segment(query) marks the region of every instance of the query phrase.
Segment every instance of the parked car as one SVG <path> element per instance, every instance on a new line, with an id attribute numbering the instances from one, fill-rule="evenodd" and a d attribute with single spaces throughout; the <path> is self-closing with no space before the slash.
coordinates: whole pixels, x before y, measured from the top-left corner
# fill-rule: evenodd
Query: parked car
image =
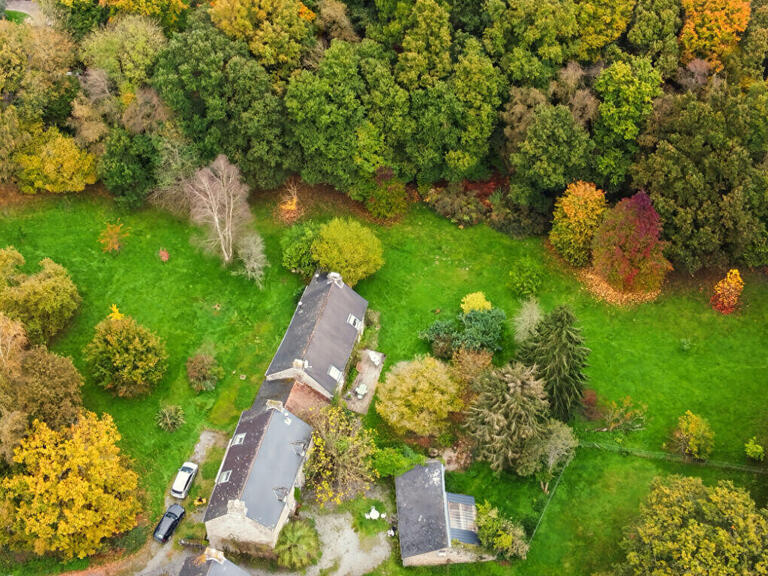
<path id="1" fill-rule="evenodd" d="M 181 520 L 185 514 L 184 508 L 178 504 L 172 504 L 167 510 L 154 531 L 154 539 L 159 542 L 163 543 L 167 542 L 172 535 Z"/>
<path id="2" fill-rule="evenodd" d="M 185 462 L 181 467 L 178 472 L 171 489 L 171 495 L 182 500 L 187 496 L 198 470 L 198 465 L 191 462 Z"/>

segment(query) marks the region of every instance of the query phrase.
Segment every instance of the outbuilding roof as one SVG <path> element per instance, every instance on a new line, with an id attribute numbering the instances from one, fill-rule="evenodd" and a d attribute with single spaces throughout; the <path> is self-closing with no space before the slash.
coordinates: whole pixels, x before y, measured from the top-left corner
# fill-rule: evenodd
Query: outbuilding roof
<path id="1" fill-rule="evenodd" d="M 215 552 L 210 556 L 207 549 L 205 554 L 189 556 L 184 563 L 178 576 L 249 576 L 247 572 L 235 564 L 228 560 L 219 552 Z"/>
<path id="2" fill-rule="evenodd" d="M 363 320 L 369 303 L 345 283 L 338 274 L 316 273 L 302 295 L 282 341 L 266 372 L 267 377 L 291 369 L 297 359 L 304 362 L 303 370 L 333 396 L 340 382 L 329 373 L 332 366 L 343 373 L 359 334 L 358 329 L 351 321 L 353 317 L 359 321 Z"/>
<path id="3" fill-rule="evenodd" d="M 399 539 L 402 559 L 450 547 L 450 543 L 444 485 L 444 467 L 439 461 L 431 461 L 422 466 L 417 466 L 395 479 Z"/>
<path id="4" fill-rule="evenodd" d="M 311 441 L 312 429 L 307 423 L 288 411 L 275 409 L 259 410 L 250 409 L 242 413 L 234 434 L 221 465 L 216 485 L 211 496 L 204 520 L 208 521 L 226 514 L 229 500 L 241 500 L 245 503 L 247 517 L 270 529 L 276 526 L 291 493 Z"/>

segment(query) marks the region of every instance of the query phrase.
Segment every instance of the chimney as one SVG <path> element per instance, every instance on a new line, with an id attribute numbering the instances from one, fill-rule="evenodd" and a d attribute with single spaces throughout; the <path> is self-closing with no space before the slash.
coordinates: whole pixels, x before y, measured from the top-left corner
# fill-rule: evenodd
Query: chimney
<path id="1" fill-rule="evenodd" d="M 336 272 L 329 272 L 327 276 L 327 277 L 329 281 L 334 283 L 335 284 L 340 288 L 344 286 L 343 280 L 341 274 L 340 274 Z"/>
<path id="2" fill-rule="evenodd" d="M 307 368 L 309 363 L 305 360 L 301 359 L 298 359 L 298 358 L 293 360 L 292 367 L 297 370 L 303 370 Z"/>
<path id="3" fill-rule="evenodd" d="M 284 411 L 284 407 L 282 402 L 277 400 L 269 399 L 268 399 L 265 404 L 267 409 L 273 409 L 282 412 Z"/>
<path id="4" fill-rule="evenodd" d="M 210 547 L 205 548 L 205 556 L 207 560 L 212 560 L 222 565 L 225 560 L 224 554 L 220 551 Z"/>

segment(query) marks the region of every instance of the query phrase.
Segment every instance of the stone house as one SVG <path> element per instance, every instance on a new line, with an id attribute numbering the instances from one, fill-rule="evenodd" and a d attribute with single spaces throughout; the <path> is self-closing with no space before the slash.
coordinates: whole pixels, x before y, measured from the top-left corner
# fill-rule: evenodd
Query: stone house
<path id="1" fill-rule="evenodd" d="M 281 529 L 296 506 L 294 490 L 301 487 L 304 480 L 303 467 L 311 449 L 312 427 L 284 408 L 279 401 L 261 410 L 250 409 L 243 412 L 222 461 L 204 518 L 208 539 L 211 546 L 218 549 L 274 547 Z"/>
<path id="2" fill-rule="evenodd" d="M 398 529 L 402 562 L 404 566 L 426 566 L 479 561 L 485 559 L 479 546 L 480 542 L 477 535 L 475 502 L 473 497 L 445 492 L 444 465 L 438 461 L 429 461 L 424 465 L 415 467 L 395 479 Z"/>

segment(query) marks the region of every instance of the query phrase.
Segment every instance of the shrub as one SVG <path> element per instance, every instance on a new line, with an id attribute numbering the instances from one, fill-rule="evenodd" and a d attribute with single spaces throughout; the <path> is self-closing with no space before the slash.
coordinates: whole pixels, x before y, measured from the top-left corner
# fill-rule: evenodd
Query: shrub
<path id="1" fill-rule="evenodd" d="M 463 330 L 456 335 L 453 343 L 454 347 L 462 347 L 472 350 L 486 349 L 494 352 L 501 349 L 500 345 L 506 324 L 506 314 L 499 307 L 487 310 L 475 310 L 463 315 L 460 319 L 463 325 Z"/>
<path id="2" fill-rule="evenodd" d="M 738 308 L 741 294 L 743 290 L 744 284 L 738 269 L 731 269 L 726 276 L 715 285 L 713 294 L 710 300 L 711 307 L 725 315 L 733 313 Z"/>
<path id="3" fill-rule="evenodd" d="M 236 258 L 242 263 L 243 267 L 240 273 L 250 280 L 254 281 L 259 288 L 263 288 L 263 280 L 265 272 L 265 268 L 269 265 L 264 249 L 264 242 L 261 236 L 255 231 L 250 231 L 234 239 Z"/>
<path id="4" fill-rule="evenodd" d="M 514 339 L 517 344 L 521 344 L 527 340 L 531 335 L 535 333 L 537 327 L 544 317 L 544 314 L 538 302 L 535 298 L 528 298 L 522 305 L 514 319 Z"/>
<path id="5" fill-rule="evenodd" d="M 96 326 L 94 339 L 85 347 L 84 355 L 96 383 L 120 397 L 133 397 L 149 393 L 153 386 L 160 382 L 166 369 L 167 355 L 164 344 L 157 336 L 128 316 L 106 318 Z"/>
<path id="6" fill-rule="evenodd" d="M 420 334 L 420 337 L 429 343 L 433 354 L 436 358 L 447 359 L 451 357 L 453 350 L 453 342 L 458 330 L 458 325 L 453 320 L 437 320 L 425 331 Z"/>
<path id="7" fill-rule="evenodd" d="M 753 460 L 760 462 L 764 461 L 764 449 L 762 445 L 758 443 L 756 437 L 753 437 L 745 443 L 745 453 L 747 457 Z"/>
<path id="8" fill-rule="evenodd" d="M 373 456 L 372 465 L 379 478 L 394 477 L 404 473 L 411 469 L 415 466 L 425 464 L 426 458 L 424 455 L 416 453 L 408 446 L 403 445 L 396 448 L 392 447 L 388 447 L 377 449 Z"/>
<path id="9" fill-rule="evenodd" d="M 337 272 L 341 274 L 345 282 L 350 286 L 354 286 L 361 280 L 376 272 L 384 263 L 382 246 L 380 241 L 370 229 L 351 219 L 335 218 L 320 227 L 318 234 L 312 245 L 312 254 L 319 266 L 325 270 Z"/>
<path id="10" fill-rule="evenodd" d="M 102 251 L 106 253 L 111 252 L 118 252 L 122 246 L 121 241 L 129 235 L 128 230 L 123 228 L 123 223 L 118 222 L 116 223 L 107 223 L 105 227 L 101 232 L 99 236 L 99 242 L 102 246 Z"/>
<path id="11" fill-rule="evenodd" d="M 412 433 L 423 437 L 438 436 L 449 428 L 448 416 L 452 412 L 459 412 L 462 407 L 459 384 L 453 379 L 447 366 L 435 358 L 428 356 L 421 356 L 409 362 L 400 362 L 391 369 L 383 382 L 379 385 L 376 412 L 399 434 Z"/>
<path id="12" fill-rule="evenodd" d="M 598 403 L 598 397 L 597 392 L 593 389 L 585 389 L 583 393 L 581 402 L 584 415 L 590 421 L 600 420 L 602 417 L 602 412 Z"/>
<path id="13" fill-rule="evenodd" d="M 79 148 L 72 137 L 60 133 L 54 126 L 40 134 L 23 153 L 15 154 L 15 162 L 18 167 L 17 182 L 21 191 L 26 194 L 34 194 L 40 191 L 55 193 L 80 192 L 88 185 L 93 184 L 97 181 L 96 160 L 90 153 Z"/>
<path id="14" fill-rule="evenodd" d="M 34 347 L 22 352 L 18 372 L 6 380 L 0 373 L 0 411 L 19 411 L 25 414 L 29 423 L 36 419 L 44 422 L 52 429 L 59 430 L 75 422 L 82 404 L 81 391 L 83 379 L 70 359 L 50 352 L 44 347 Z"/>
<path id="15" fill-rule="evenodd" d="M 606 425 L 606 430 L 610 432 L 617 431 L 627 432 L 640 430 L 644 428 L 646 420 L 647 405 L 635 405 L 631 397 L 627 396 L 621 402 L 611 401 L 603 411 Z"/>
<path id="16" fill-rule="evenodd" d="M 471 385 L 492 368 L 492 352 L 485 350 L 472 350 L 463 348 L 459 348 L 453 352 L 451 363 L 451 367 L 454 378 L 464 385 Z"/>
<path id="17" fill-rule="evenodd" d="M 285 268 L 306 278 L 311 277 L 317 266 L 317 262 L 312 253 L 312 245 L 317 237 L 320 226 L 312 221 L 295 224 L 281 237 L 282 263 Z"/>
<path id="18" fill-rule="evenodd" d="M 540 265 L 534 260 L 528 257 L 524 257 L 517 262 L 514 267 L 509 273 L 509 281 L 511 290 L 514 295 L 523 298 L 530 298 L 536 295 L 543 281 L 543 274 Z"/>
<path id="19" fill-rule="evenodd" d="M 26 276 L 16 272 L 14 268 L 23 264 L 24 260 L 16 251 L 10 248 L 10 253 L 15 253 L 18 257 L 9 267 L 6 275 L 0 268 L 0 310 L 10 318 L 23 322 L 29 341 L 36 344 L 44 343 L 60 332 L 71 319 L 81 303 L 81 298 L 66 269 L 47 258 L 40 262 L 41 270 L 33 275 Z M 6 279 L 7 285 L 2 284 L 4 274 Z"/>
<path id="20" fill-rule="evenodd" d="M 209 354 L 200 353 L 187 359 L 186 366 L 187 374 L 191 387 L 197 392 L 213 390 L 223 374 L 223 371 L 213 356 Z"/>
<path id="21" fill-rule="evenodd" d="M 445 189 L 435 188 L 431 189 L 424 200 L 435 212 L 459 225 L 474 225 L 483 220 L 488 210 L 480 201 L 472 190 L 465 190 L 460 183 L 450 183 Z"/>
<path id="22" fill-rule="evenodd" d="M 641 291 L 651 292 L 660 289 L 667 271 L 672 267 L 662 254 L 664 245 L 660 239 L 661 229 L 660 220 L 647 194 L 640 192 L 631 197 L 621 200 L 613 209 L 609 210 L 595 234 L 592 247 L 595 271 L 617 290 L 626 292 Z"/>
<path id="23" fill-rule="evenodd" d="M 731 481 L 721 481 L 715 486 L 705 486 L 700 478 L 666 476 L 654 479 L 650 492 L 641 508 L 638 520 L 627 532 L 622 544 L 627 557 L 622 566 L 618 566 L 618 574 L 639 575 L 693 575 L 758 574 L 763 570 L 768 544 L 768 518 L 764 510 L 759 509 L 747 491 L 735 487 Z"/>
<path id="24" fill-rule="evenodd" d="M 295 570 L 302 569 L 316 563 L 321 555 L 321 548 L 319 536 L 313 522 L 309 520 L 293 520 L 284 525 L 278 538 L 275 548 L 279 565 L 284 568 Z"/>
<path id="25" fill-rule="evenodd" d="M 579 181 L 571 184 L 567 187 L 564 195 L 557 200 L 555 204 L 553 226 L 549 236 L 551 243 L 562 257 L 573 266 L 585 266 L 590 262 L 592 241 L 593 236 L 600 224 L 607 205 L 604 192 L 593 184 Z"/>
<path id="26" fill-rule="evenodd" d="M 472 311 L 477 310 L 490 310 L 492 307 L 491 303 L 487 300 L 483 292 L 476 292 L 465 295 L 461 302 L 461 308 L 464 314 L 467 314 Z"/>
<path id="27" fill-rule="evenodd" d="M 686 456 L 701 460 L 706 460 L 709 456 L 714 446 L 714 434 L 707 420 L 699 416 L 694 414 L 690 411 L 686 411 L 679 419 L 677 428 L 673 431 L 672 438 L 672 449 Z"/>
<path id="28" fill-rule="evenodd" d="M 158 427 L 167 432 L 173 432 L 185 424 L 184 412 L 181 406 L 177 405 L 169 405 L 161 408 L 158 411 L 155 416 L 155 421 Z"/>
<path id="29" fill-rule="evenodd" d="M 403 215 L 408 209 L 408 194 L 404 183 L 395 177 L 390 177 L 385 179 L 377 178 L 379 180 L 373 188 L 365 203 L 368 210 L 374 217 L 382 219 L 394 218 Z"/>
<path id="30" fill-rule="evenodd" d="M 313 448 L 306 470 L 307 479 L 314 486 L 316 498 L 321 505 L 332 502 L 337 504 L 367 490 L 375 479 L 375 473 L 371 467 L 371 457 L 376 449 L 369 430 L 363 427 L 361 421 L 349 412 L 338 406 L 331 406 L 311 414 L 309 420 L 313 427 Z"/>
<path id="31" fill-rule="evenodd" d="M 490 505 L 488 500 L 477 506 L 477 522 L 478 538 L 485 549 L 504 558 L 520 558 L 525 559 L 529 548 L 526 539 L 525 531 L 521 526 L 502 516 L 497 508 Z"/>

